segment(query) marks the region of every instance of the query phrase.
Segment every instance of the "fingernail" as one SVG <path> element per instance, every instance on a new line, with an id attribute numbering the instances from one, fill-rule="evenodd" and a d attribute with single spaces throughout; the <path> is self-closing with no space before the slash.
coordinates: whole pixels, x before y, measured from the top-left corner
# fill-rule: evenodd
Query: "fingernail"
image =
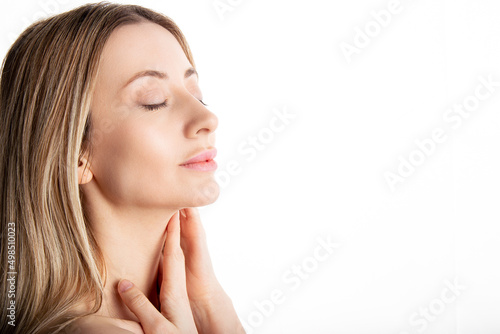
<path id="1" fill-rule="evenodd" d="M 183 209 L 180 211 L 184 218 L 185 217 L 186 218 L 187 217 L 184 211 L 184 209 Z"/>
<path id="2" fill-rule="evenodd" d="M 123 281 L 120 281 L 118 286 L 119 292 L 124 292 L 131 288 L 133 286 L 132 282 L 129 281 L 125 279 L 121 280 Z"/>

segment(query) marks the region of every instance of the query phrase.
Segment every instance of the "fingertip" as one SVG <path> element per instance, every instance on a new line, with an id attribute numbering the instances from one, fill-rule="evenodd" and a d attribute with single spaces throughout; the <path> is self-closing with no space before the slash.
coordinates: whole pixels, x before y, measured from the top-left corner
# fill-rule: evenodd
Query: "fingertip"
<path id="1" fill-rule="evenodd" d="M 200 218 L 200 216 L 199 211 L 197 207 L 188 207 L 183 209 L 185 215 L 184 217 L 188 220 L 199 220 Z"/>
<path id="2" fill-rule="evenodd" d="M 198 207 L 192 207 L 190 213 L 193 218 L 199 219 L 200 215 L 199 212 Z"/>
<path id="3" fill-rule="evenodd" d="M 176 225 L 179 221 L 180 223 L 179 212 L 180 211 L 176 211 L 171 217 L 168 223 L 167 224 L 167 231 L 172 231 L 173 227 L 172 226 Z"/>
<path id="4" fill-rule="evenodd" d="M 133 287 L 133 283 L 128 280 L 124 279 L 123 279 L 119 282 L 118 287 L 118 289 L 120 293 L 126 292 L 128 290 Z"/>

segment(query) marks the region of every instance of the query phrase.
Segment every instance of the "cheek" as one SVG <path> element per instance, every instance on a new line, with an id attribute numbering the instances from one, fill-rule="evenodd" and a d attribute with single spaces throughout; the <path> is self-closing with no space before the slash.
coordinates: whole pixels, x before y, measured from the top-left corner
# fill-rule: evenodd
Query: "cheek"
<path id="1" fill-rule="evenodd" d="M 134 120 L 126 120 L 105 136 L 99 145 L 94 148 L 94 174 L 101 187 L 101 191 L 112 200 L 127 203 L 151 203 L 152 196 L 165 199 L 169 195 L 169 190 L 175 181 L 175 175 L 180 162 L 175 158 L 180 155 L 178 141 L 172 129 L 161 127 L 159 123 L 144 117 Z"/>

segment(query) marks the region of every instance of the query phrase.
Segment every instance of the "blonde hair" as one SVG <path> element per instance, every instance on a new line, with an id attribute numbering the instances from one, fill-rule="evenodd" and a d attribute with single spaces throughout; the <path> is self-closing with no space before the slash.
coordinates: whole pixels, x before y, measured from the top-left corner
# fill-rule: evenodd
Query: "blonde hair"
<path id="1" fill-rule="evenodd" d="M 33 24 L 24 31 L 9 50 L 2 67 L 0 86 L 0 256 L 2 269 L 1 278 L 1 333 L 58 333 L 73 320 L 86 314 L 75 314 L 74 307 L 79 304 L 91 302 L 93 307 L 89 314 L 94 313 L 100 308 L 105 280 L 105 264 L 84 212 L 82 195 L 79 188 L 77 170 L 80 159 L 84 154 L 90 155 L 95 131 L 90 122 L 90 108 L 102 50 L 111 33 L 119 26 L 147 21 L 161 25 L 175 36 L 191 64 L 195 67 L 189 47 L 181 31 L 170 18 L 141 6 L 102 3 L 88 4 Z M 15 327 L 8 324 L 11 300 L 15 300 Z M 14 287 L 15 299 L 11 295 Z"/>

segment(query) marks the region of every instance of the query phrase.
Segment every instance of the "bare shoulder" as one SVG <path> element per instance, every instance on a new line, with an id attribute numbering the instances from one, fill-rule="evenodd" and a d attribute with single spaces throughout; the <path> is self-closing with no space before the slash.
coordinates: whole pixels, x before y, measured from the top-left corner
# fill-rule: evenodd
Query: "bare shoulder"
<path id="1" fill-rule="evenodd" d="M 74 321 L 67 329 L 62 332 L 65 334 L 114 334 L 144 334 L 143 330 L 139 323 L 131 321 L 100 316 L 92 315 Z"/>

